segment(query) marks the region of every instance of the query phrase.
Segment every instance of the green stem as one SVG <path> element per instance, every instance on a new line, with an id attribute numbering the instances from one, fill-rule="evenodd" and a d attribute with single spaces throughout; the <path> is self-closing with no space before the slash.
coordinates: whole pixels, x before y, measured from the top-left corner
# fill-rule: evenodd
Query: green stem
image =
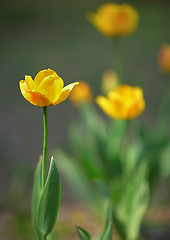
<path id="1" fill-rule="evenodd" d="M 43 107 L 43 112 L 44 128 L 44 138 L 43 153 L 42 171 L 42 188 L 43 190 L 46 180 L 46 163 L 47 149 L 48 133 L 47 117 L 47 107 Z M 47 238 L 42 239 L 44 240 Z"/>
<path id="2" fill-rule="evenodd" d="M 123 140 L 122 153 L 121 160 L 122 162 L 123 174 L 126 178 L 128 174 L 127 164 L 128 150 L 128 149 L 130 145 L 131 141 L 131 120 L 126 120 L 126 127 Z"/>
<path id="3" fill-rule="evenodd" d="M 119 83 L 122 83 L 123 81 L 123 74 L 122 57 L 122 39 L 120 38 L 113 38 L 112 40 L 113 56 L 113 69 L 117 74 L 118 75 Z"/>
<path id="4" fill-rule="evenodd" d="M 159 113 L 157 123 L 157 134 L 158 132 L 160 137 L 164 136 L 168 127 L 169 115 L 169 99 L 170 101 L 169 95 L 170 85 L 168 85 L 170 79 L 166 79 L 166 77 L 164 74 L 164 78 L 162 80 L 163 87 L 162 94 L 162 99 L 161 101 Z"/>

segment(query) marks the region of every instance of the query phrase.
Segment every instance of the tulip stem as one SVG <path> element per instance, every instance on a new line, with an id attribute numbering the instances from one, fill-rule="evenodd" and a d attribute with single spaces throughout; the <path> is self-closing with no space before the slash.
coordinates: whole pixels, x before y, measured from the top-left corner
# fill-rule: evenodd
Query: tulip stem
<path id="1" fill-rule="evenodd" d="M 162 82 L 163 87 L 162 92 L 162 99 L 160 104 L 160 108 L 157 122 L 157 131 L 160 135 L 161 137 L 165 135 L 165 131 L 166 131 L 168 125 L 169 115 L 169 100 L 170 100 L 169 96 L 170 84 L 168 87 L 168 80 L 170 80 L 165 78 L 167 76 L 164 76 L 163 83 Z"/>
<path id="2" fill-rule="evenodd" d="M 47 117 L 47 107 L 43 107 L 43 112 L 44 128 L 44 138 L 43 151 L 43 155 L 42 170 L 42 189 L 44 188 L 46 180 L 46 163 L 47 149 L 48 133 Z"/>
<path id="3" fill-rule="evenodd" d="M 113 69 L 116 73 L 118 76 L 119 83 L 122 83 L 123 81 L 123 74 L 122 57 L 122 39 L 118 38 L 117 38 L 112 40 L 113 56 Z"/>
<path id="4" fill-rule="evenodd" d="M 126 122 L 126 126 L 123 142 L 123 148 L 121 160 L 122 160 L 122 164 L 123 172 L 124 176 L 128 176 L 127 161 L 128 153 L 131 141 L 131 120 L 127 120 Z"/>

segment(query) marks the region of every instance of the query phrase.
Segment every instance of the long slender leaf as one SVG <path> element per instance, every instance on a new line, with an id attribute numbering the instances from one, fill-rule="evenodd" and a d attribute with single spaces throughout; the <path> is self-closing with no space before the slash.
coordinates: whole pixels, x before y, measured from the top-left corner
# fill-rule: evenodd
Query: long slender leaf
<path id="1" fill-rule="evenodd" d="M 57 150 L 54 154 L 61 160 L 59 163 L 59 168 L 66 178 L 71 186 L 73 187 L 74 191 L 77 191 L 83 199 L 84 199 L 88 202 L 89 202 L 95 206 L 100 206 L 100 199 L 98 194 L 95 190 L 94 186 L 93 186 L 81 167 L 79 165 L 76 161 L 75 163 L 75 159 L 68 155 L 62 151 L 61 150 Z"/>
<path id="2" fill-rule="evenodd" d="M 47 236 L 47 240 L 55 240 L 54 233 L 52 232 Z"/>
<path id="3" fill-rule="evenodd" d="M 102 234 L 100 238 L 100 240 L 111 240 L 112 238 L 112 207 L 110 202 L 108 198 L 107 200 L 106 198 L 104 208 L 105 222 L 105 226 Z"/>
<path id="4" fill-rule="evenodd" d="M 122 193 L 122 197 L 117 207 L 116 216 L 116 218 L 119 219 L 119 223 L 120 221 L 122 227 L 124 227 L 126 235 L 124 239 L 131 240 L 136 240 L 139 236 L 140 226 L 145 212 L 148 206 L 149 200 L 149 188 L 148 183 L 146 180 L 147 166 L 146 162 L 143 162 L 140 166 L 138 170 L 134 173 L 133 178 L 127 180 L 126 185 L 123 192 Z M 115 224 L 116 228 L 117 230 L 117 226 Z"/>
<path id="5" fill-rule="evenodd" d="M 105 231 L 101 239 L 99 240 L 112 240 L 112 223 L 109 223 L 106 229 L 105 230 Z"/>
<path id="6" fill-rule="evenodd" d="M 60 204 L 61 196 L 61 188 L 60 179 L 56 165 L 54 160 L 52 156 L 51 161 L 48 176 L 46 181 L 45 186 L 41 195 L 39 204 L 38 209 L 38 222 L 39 228 L 43 235 L 46 236 L 51 232 L 53 228 L 56 221 L 57 216 Z"/>
<path id="7" fill-rule="evenodd" d="M 76 227 L 77 232 L 79 236 L 80 240 L 90 240 L 91 238 L 88 232 L 86 232 L 83 228 L 79 227 Z"/>
<path id="8" fill-rule="evenodd" d="M 32 212 L 33 224 L 35 229 L 36 235 L 38 240 L 41 240 L 41 233 L 38 227 L 38 217 L 37 213 L 38 205 L 41 193 L 41 175 L 42 163 L 42 159 L 40 156 L 40 158 L 35 171 L 34 181 L 33 190 L 32 207 Z"/>
<path id="9" fill-rule="evenodd" d="M 104 203 L 104 211 L 105 225 L 103 232 L 101 236 L 101 240 L 102 240 L 105 234 L 106 230 L 107 229 L 109 224 L 112 223 L 112 207 L 110 202 L 109 199 L 106 199 Z"/>

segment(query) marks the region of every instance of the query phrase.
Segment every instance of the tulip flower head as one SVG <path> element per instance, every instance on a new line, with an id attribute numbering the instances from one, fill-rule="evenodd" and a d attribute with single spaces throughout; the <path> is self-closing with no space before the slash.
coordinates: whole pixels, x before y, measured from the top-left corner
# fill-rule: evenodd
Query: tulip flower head
<path id="1" fill-rule="evenodd" d="M 96 13 L 91 12 L 86 15 L 88 19 L 100 32 L 106 36 L 111 37 L 117 37 L 126 36 L 132 34 L 136 29 L 138 25 L 139 20 L 139 16 L 137 11 L 130 5 L 128 4 L 124 4 L 120 5 L 113 3 L 106 3 L 108 4 L 104 4 L 99 7 Z"/>
<path id="2" fill-rule="evenodd" d="M 92 93 L 90 87 L 86 82 L 82 81 L 80 81 L 78 86 L 76 86 L 73 90 L 70 95 L 70 99 L 73 104 L 77 106 L 78 106 L 82 103 L 87 102 L 92 102 Z"/>
<path id="3" fill-rule="evenodd" d="M 118 77 L 115 71 L 111 70 L 108 70 L 104 72 L 102 77 L 101 88 L 102 92 L 105 94 L 106 94 L 112 90 L 113 90 L 117 87 L 118 83 L 119 82 Z"/>
<path id="4" fill-rule="evenodd" d="M 126 120 L 133 119 L 137 117 L 144 111 L 145 107 L 145 101 L 143 97 L 143 92 L 141 88 L 139 87 L 134 87 L 127 85 L 119 85 L 116 89 L 108 93 L 108 97 L 107 98 L 103 96 L 98 96 L 96 100 L 98 105 L 99 105 L 106 114 L 111 117 L 120 120 Z"/>
<path id="5" fill-rule="evenodd" d="M 58 76 L 56 72 L 50 69 L 45 70 L 47 69 L 41 71 L 36 75 L 34 81 L 31 76 L 25 76 L 25 80 L 21 80 L 19 84 L 21 92 L 25 99 L 27 100 L 34 105 L 42 107 L 56 105 L 62 102 L 67 99 L 70 93 L 75 85 L 79 84 L 78 82 L 72 83 L 64 87 L 64 83 L 62 79 Z"/>
<path id="6" fill-rule="evenodd" d="M 170 75 L 170 44 L 166 44 L 162 45 L 162 46 L 160 50 L 159 57 L 159 64 L 160 68 L 164 74 L 165 73 L 167 74 L 169 73 Z"/>

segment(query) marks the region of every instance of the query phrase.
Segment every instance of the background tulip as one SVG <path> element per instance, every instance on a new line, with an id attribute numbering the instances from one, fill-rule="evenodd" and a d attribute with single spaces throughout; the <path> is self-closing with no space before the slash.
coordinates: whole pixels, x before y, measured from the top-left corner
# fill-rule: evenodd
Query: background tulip
<path id="1" fill-rule="evenodd" d="M 104 4 L 99 7 L 96 13 L 91 12 L 87 14 L 87 17 L 90 22 L 103 34 L 109 37 L 115 37 L 126 36 L 132 34 L 136 29 L 138 25 L 139 19 L 138 13 L 132 6 L 128 4 L 124 4 L 120 5 L 113 3 L 107 3 L 109 4 Z"/>
<path id="2" fill-rule="evenodd" d="M 101 89 L 104 94 L 106 94 L 110 91 L 114 90 L 115 88 L 118 84 L 119 80 L 116 72 L 111 70 L 108 70 L 104 72 L 102 76 Z"/>
<path id="3" fill-rule="evenodd" d="M 144 110 L 145 108 L 145 102 L 143 96 L 143 92 L 141 88 L 139 87 L 134 87 L 127 85 L 120 85 L 114 90 L 108 93 L 108 97 L 107 98 L 103 96 L 98 96 L 96 100 L 98 104 L 106 114 L 116 119 L 124 120 L 133 119 L 140 115 Z"/>
<path id="4" fill-rule="evenodd" d="M 160 50 L 159 57 L 159 64 L 160 68 L 162 71 L 163 72 L 168 74 L 169 72 L 170 74 L 170 44 L 166 44 L 162 45 L 162 46 Z"/>
<path id="5" fill-rule="evenodd" d="M 92 100 L 92 93 L 90 87 L 86 82 L 82 81 L 78 83 L 80 84 L 74 88 L 70 95 L 70 99 L 71 101 L 74 105 L 78 105 L 84 102 L 91 102 Z"/>

